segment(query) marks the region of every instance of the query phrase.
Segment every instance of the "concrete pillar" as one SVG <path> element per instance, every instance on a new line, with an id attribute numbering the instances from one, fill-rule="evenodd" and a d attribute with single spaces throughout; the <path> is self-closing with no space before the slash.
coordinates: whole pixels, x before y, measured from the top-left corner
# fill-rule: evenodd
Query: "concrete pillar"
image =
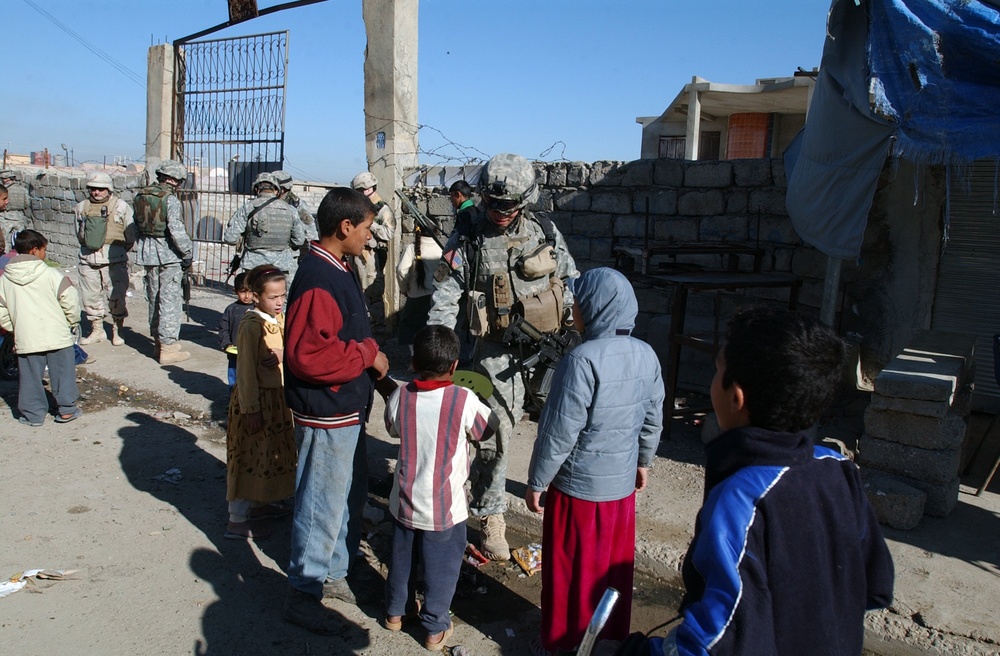
<path id="1" fill-rule="evenodd" d="M 401 304 L 394 272 L 400 251 L 399 241 L 401 218 L 400 205 L 393 191 L 402 186 L 402 172 L 418 165 L 418 140 L 417 135 L 418 113 L 417 76 L 418 28 L 418 0 L 362 0 L 362 8 L 367 37 L 367 44 L 364 68 L 366 152 L 369 169 L 379 182 L 378 191 L 383 200 L 391 206 L 396 217 L 397 234 L 390 247 L 385 272 L 385 310 L 387 326 L 392 327 Z"/>
<path id="2" fill-rule="evenodd" d="M 688 112 L 686 126 L 685 159 L 690 160 L 697 160 L 698 158 L 700 135 L 701 111 L 700 92 L 695 85 L 699 82 L 699 78 L 696 76 L 692 78 L 692 83 L 689 92 Z"/>
<path id="3" fill-rule="evenodd" d="M 172 44 L 165 43 L 150 47 L 148 52 L 147 73 L 147 97 L 145 154 L 146 168 L 150 176 L 160 162 L 171 157 L 171 140 L 173 99 L 174 49 Z"/>

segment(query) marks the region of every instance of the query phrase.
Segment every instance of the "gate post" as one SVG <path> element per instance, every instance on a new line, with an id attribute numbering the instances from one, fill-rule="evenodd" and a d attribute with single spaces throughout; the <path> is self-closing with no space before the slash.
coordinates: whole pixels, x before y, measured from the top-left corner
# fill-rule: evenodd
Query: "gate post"
<path id="1" fill-rule="evenodd" d="M 362 0 L 362 8 L 367 37 L 367 43 L 364 67 L 366 154 L 370 169 L 379 182 L 379 195 L 392 207 L 397 220 L 397 231 L 389 250 L 386 269 L 384 302 L 387 327 L 393 328 L 400 305 L 400 297 L 395 275 L 400 249 L 401 215 L 399 202 L 393 191 L 402 186 L 402 173 L 418 166 L 417 107 L 418 0 Z"/>
<path id="2" fill-rule="evenodd" d="M 147 66 L 147 97 L 145 158 L 147 175 L 152 179 L 154 170 L 162 160 L 170 159 L 171 154 L 174 72 L 174 48 L 172 44 L 165 43 L 149 47 Z"/>

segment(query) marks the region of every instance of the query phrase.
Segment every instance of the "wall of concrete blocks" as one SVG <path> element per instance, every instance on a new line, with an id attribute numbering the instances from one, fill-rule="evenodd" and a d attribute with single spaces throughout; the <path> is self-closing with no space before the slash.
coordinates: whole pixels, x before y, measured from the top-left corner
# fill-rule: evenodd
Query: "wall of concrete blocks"
<path id="1" fill-rule="evenodd" d="M 648 233 L 653 240 L 728 242 L 762 247 L 765 252 L 761 270 L 796 274 L 803 279 L 799 308 L 816 313 L 821 305 L 827 258 L 797 237 L 784 203 L 787 181 L 782 159 L 707 161 L 657 160 L 535 163 L 541 192 L 537 207 L 550 213 L 581 269 L 613 265 L 612 244 L 616 238 L 642 238 Z M 843 288 L 836 301 L 839 330 L 860 344 L 861 376 L 869 382 L 920 328 L 929 328 L 944 204 L 943 174 L 934 168 L 920 174 L 907 162 L 889 161 L 883 171 L 869 216 L 861 257 L 843 263 Z M 479 166 L 424 168 L 404 175 L 405 190 L 416 198 L 418 207 L 450 230 L 454 218 L 445 190 L 457 179 L 478 182 Z M 653 342 L 665 335 L 672 294 L 636 282 L 640 311 L 636 334 Z M 759 303 L 785 303 L 788 291 L 757 289 L 723 294 L 721 300 L 723 318 L 742 306 Z M 688 302 L 689 320 L 699 332 L 713 328 L 714 294 L 692 294 Z M 711 362 L 685 349 L 681 383 L 705 387 L 711 377 Z M 722 267 L 720 256 L 691 256 L 684 261 L 710 268 Z M 740 270 L 750 270 L 751 260 L 741 257 Z M 412 222 L 404 219 L 404 231 L 412 230 Z"/>
<path id="2" fill-rule="evenodd" d="M 76 234 L 74 208 L 77 203 L 87 197 L 85 172 L 71 169 L 42 169 L 34 167 L 16 168 L 21 180 L 28 188 L 31 201 L 33 227 L 49 239 L 48 258 L 68 267 L 78 264 L 80 247 Z M 140 173 L 111 173 L 116 195 L 131 203 L 137 190 L 143 186 L 144 175 Z"/>
<path id="3" fill-rule="evenodd" d="M 869 497 L 881 522 L 900 529 L 913 529 L 924 515 L 946 517 L 957 505 L 962 447 L 967 433 L 974 365 L 973 352 L 976 336 L 936 333 L 920 333 L 900 355 L 893 359 L 875 379 L 872 400 L 865 413 L 865 432 L 859 440 L 859 458 Z"/>

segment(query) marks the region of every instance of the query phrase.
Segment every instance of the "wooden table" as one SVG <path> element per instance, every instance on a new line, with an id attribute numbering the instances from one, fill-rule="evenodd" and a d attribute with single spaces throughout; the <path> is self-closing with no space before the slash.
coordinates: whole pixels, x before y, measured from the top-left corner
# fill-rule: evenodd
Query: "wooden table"
<path id="1" fill-rule="evenodd" d="M 714 355 L 719 347 L 720 304 L 715 305 L 715 328 L 711 340 L 684 332 L 687 300 L 689 292 L 717 291 L 756 288 L 787 288 L 789 292 L 788 308 L 792 310 L 796 309 L 802 280 L 795 275 L 782 273 L 714 271 L 688 274 L 634 276 L 639 280 L 655 287 L 670 287 L 673 293 L 670 330 L 668 336 L 669 353 L 665 381 L 665 417 L 663 439 L 669 439 L 672 415 L 679 414 L 674 408 L 681 350 L 682 346 L 693 348 Z M 693 411 L 687 408 L 680 414 Z"/>

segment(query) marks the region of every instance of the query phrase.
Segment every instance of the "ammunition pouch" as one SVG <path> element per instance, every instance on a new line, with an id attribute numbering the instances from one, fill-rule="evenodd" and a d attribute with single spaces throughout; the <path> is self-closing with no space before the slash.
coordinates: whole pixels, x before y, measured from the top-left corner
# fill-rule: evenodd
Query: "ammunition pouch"
<path id="1" fill-rule="evenodd" d="M 469 291 L 467 300 L 468 304 L 467 313 L 470 334 L 476 337 L 484 337 L 489 331 L 489 324 L 487 311 L 486 296 L 483 292 Z"/>
<path id="2" fill-rule="evenodd" d="M 556 271 L 557 263 L 555 250 L 549 243 L 544 243 L 539 246 L 528 253 L 524 254 L 518 261 L 517 264 L 523 276 L 528 279 L 535 279 L 543 276 L 550 275 Z"/>
<path id="3" fill-rule="evenodd" d="M 513 311 L 521 316 L 540 331 L 546 333 L 557 331 L 561 328 L 563 316 L 563 301 L 564 283 L 560 278 L 553 276 L 550 280 L 550 284 L 548 288 L 537 294 L 520 300 L 513 306 Z"/>

